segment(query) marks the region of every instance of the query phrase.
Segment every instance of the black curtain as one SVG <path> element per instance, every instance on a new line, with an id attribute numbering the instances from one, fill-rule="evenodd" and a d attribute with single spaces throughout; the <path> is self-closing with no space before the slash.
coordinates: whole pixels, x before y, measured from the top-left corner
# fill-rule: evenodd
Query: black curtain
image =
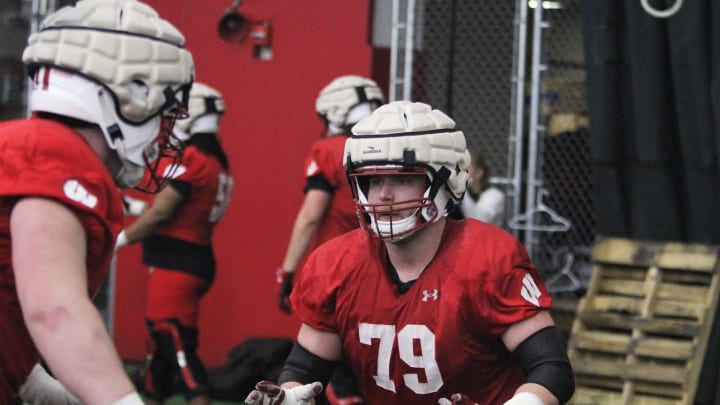
<path id="1" fill-rule="evenodd" d="M 591 156 L 597 208 L 597 232 L 603 235 L 655 240 L 720 243 L 720 177 L 718 169 L 720 102 L 720 63 L 719 0 L 684 1 L 682 8 L 667 20 L 652 17 L 642 9 L 639 0 L 613 1 L 583 0 L 584 44 L 587 67 L 588 98 L 591 129 Z M 652 5 L 662 10 L 676 1 L 651 1 Z"/>
<path id="2" fill-rule="evenodd" d="M 720 179 L 718 158 L 720 144 L 720 0 L 685 0 L 679 11 L 669 18 L 656 18 L 646 12 L 638 0 L 581 0 L 584 30 L 584 48 L 587 66 L 588 103 L 591 137 L 591 153 L 598 234 L 648 240 L 692 242 L 712 244 L 720 244 Z M 720 393 L 716 393 L 720 360 L 720 334 L 715 323 L 696 396 L 696 404 L 720 404 Z M 649 0 L 656 9 L 668 9 L 676 0 Z"/>

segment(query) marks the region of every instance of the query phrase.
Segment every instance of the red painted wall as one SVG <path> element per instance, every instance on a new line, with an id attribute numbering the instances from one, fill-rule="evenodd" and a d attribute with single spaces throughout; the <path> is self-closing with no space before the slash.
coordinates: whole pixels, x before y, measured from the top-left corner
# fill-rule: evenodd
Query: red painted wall
<path id="1" fill-rule="evenodd" d="M 293 221 L 302 200 L 303 163 L 310 144 L 320 136 L 323 127 L 314 110 L 314 102 L 319 89 L 340 74 L 376 75 L 384 70 L 373 65 L 373 50 L 368 41 L 372 15 L 371 0 L 244 0 L 240 11 L 250 18 L 273 21 L 272 37 L 273 59 L 269 61 L 254 59 L 250 42 L 239 45 L 224 42 L 217 33 L 217 23 L 232 0 L 145 0 L 186 35 L 188 49 L 193 53 L 198 80 L 217 88 L 223 93 L 228 107 L 221 128 L 222 141 L 228 152 L 236 186 L 227 216 L 218 226 L 215 238 L 218 272 L 214 286 L 202 303 L 200 327 L 200 354 L 210 366 L 223 364 L 227 350 L 249 337 L 294 337 L 299 324 L 293 317 L 284 315 L 277 308 L 274 269 L 281 264 Z M 144 355 L 144 338 L 145 269 L 140 265 L 140 246 L 130 246 L 119 253 L 117 261 L 115 328 L 115 338 L 118 349 L 125 360 L 140 361 Z M 379 83 L 387 83 L 386 77 L 378 77 Z"/>

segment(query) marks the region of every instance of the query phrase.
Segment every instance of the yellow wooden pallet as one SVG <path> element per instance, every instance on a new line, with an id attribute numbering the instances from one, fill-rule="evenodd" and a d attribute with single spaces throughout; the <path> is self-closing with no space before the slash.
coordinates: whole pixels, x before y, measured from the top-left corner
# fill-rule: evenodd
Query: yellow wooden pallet
<path id="1" fill-rule="evenodd" d="M 593 249 L 593 272 L 587 292 L 579 302 L 568 343 L 568 352 L 576 377 L 576 391 L 570 403 L 574 405 L 669 405 L 692 404 L 694 397 L 718 300 L 718 257 L 720 246 L 695 244 L 661 243 L 612 238 L 597 240 Z"/>

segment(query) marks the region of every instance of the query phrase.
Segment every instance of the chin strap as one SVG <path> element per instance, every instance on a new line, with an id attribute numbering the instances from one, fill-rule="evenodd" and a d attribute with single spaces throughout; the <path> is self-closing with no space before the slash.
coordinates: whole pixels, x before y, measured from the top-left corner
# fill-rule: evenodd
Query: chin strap
<path id="1" fill-rule="evenodd" d="M 448 212 L 450 199 L 447 193 L 441 193 L 441 188 L 445 185 L 451 174 L 450 170 L 443 166 L 432 178 L 431 184 L 426 193 L 425 197 L 429 199 L 434 203 L 431 206 L 423 208 L 422 215 L 425 220 L 429 222 L 434 222 L 438 220 Z"/>

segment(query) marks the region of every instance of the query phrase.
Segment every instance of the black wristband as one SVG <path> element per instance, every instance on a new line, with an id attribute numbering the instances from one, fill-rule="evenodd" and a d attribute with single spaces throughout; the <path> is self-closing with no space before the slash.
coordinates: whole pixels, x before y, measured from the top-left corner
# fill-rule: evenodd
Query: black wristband
<path id="1" fill-rule="evenodd" d="M 313 354 L 296 342 L 291 352 L 288 356 L 282 371 L 278 379 L 278 385 L 288 381 L 295 381 L 304 384 L 309 384 L 318 380 L 326 386 L 331 377 L 338 362 L 327 360 Z"/>
<path id="2" fill-rule="evenodd" d="M 554 325 L 542 329 L 521 342 L 514 351 L 513 355 L 527 375 L 526 382 L 539 384 L 546 388 L 559 400 L 560 404 L 564 404 L 572 397 L 575 387 L 573 371 L 564 346 Z"/>

